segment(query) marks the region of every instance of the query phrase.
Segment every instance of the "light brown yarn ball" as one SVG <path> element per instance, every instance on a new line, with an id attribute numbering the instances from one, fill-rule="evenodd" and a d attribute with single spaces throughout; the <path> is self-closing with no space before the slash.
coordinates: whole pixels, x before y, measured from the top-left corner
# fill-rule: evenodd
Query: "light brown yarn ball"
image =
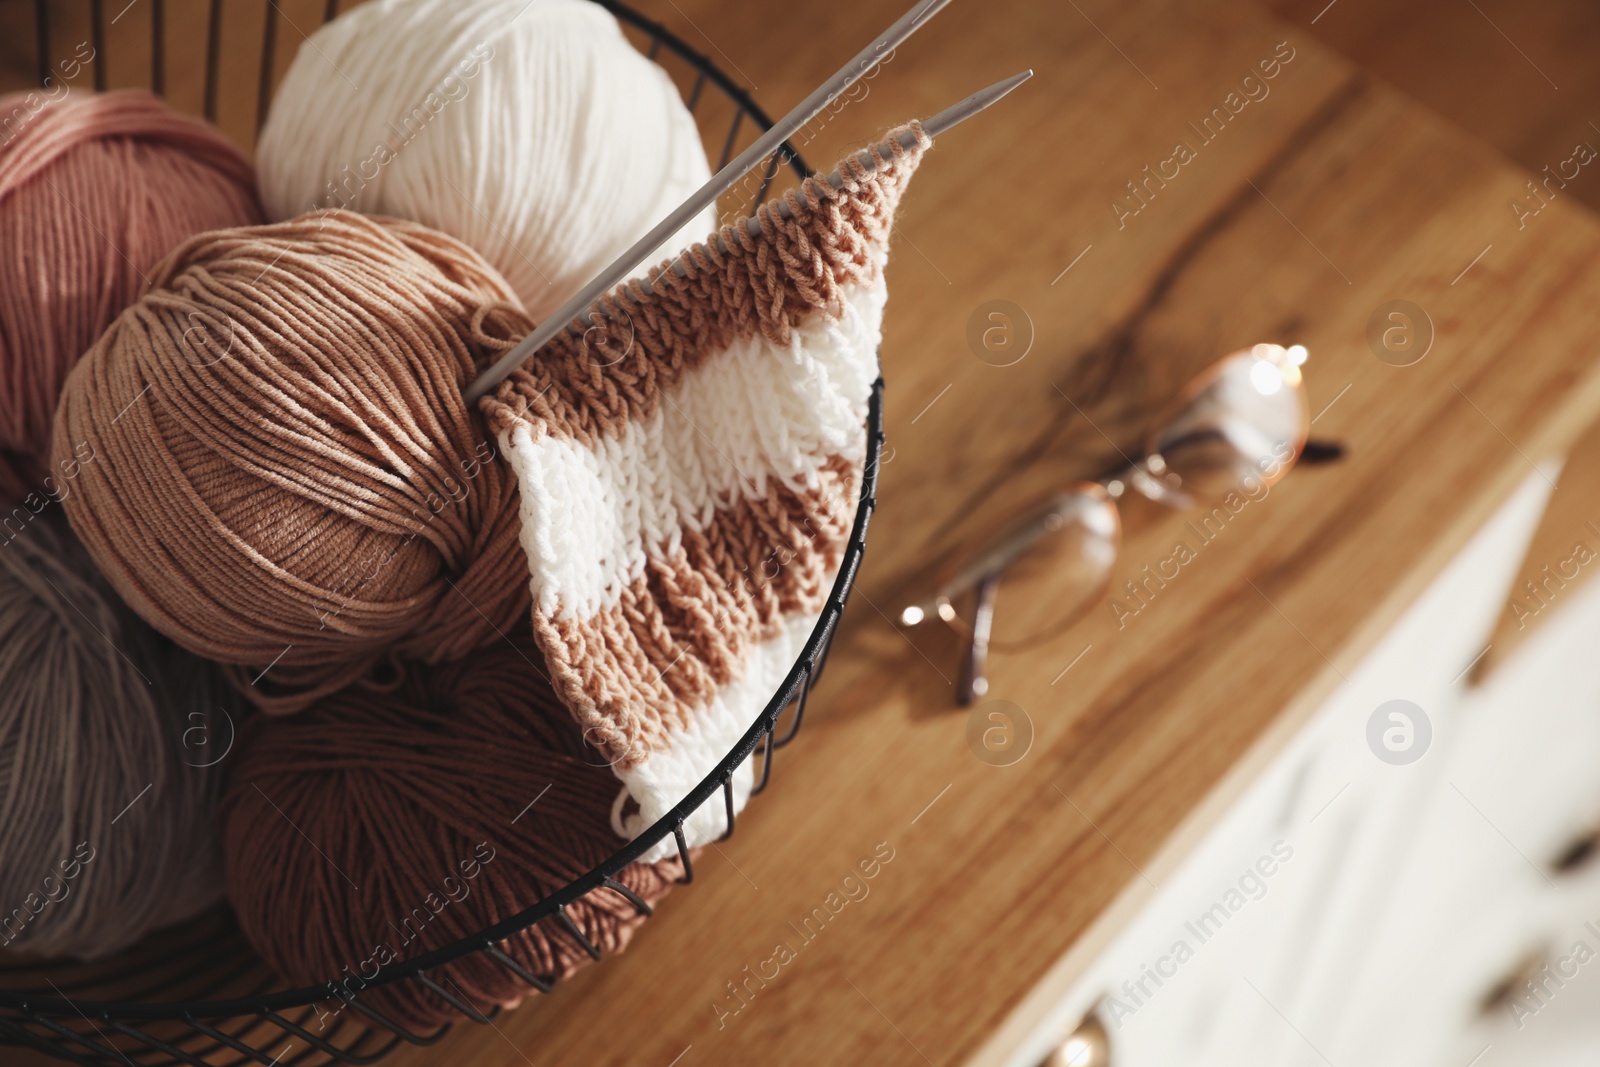
<path id="1" fill-rule="evenodd" d="M 72 524 L 119 593 L 150 623 L 191 651 L 234 666 L 250 697 L 268 711 L 293 711 L 363 675 L 386 653 L 433 662 L 455 659 L 488 642 L 526 613 L 529 595 L 518 534 L 516 485 L 480 419 L 460 391 L 502 346 L 485 324 L 527 328 L 513 293 L 493 268 L 460 242 L 417 224 L 332 210 L 273 225 L 212 232 L 185 242 L 152 274 L 150 291 L 117 319 L 69 377 L 57 415 L 53 444 L 58 459 L 85 441 L 95 450 L 66 505 Z"/>
<path id="2" fill-rule="evenodd" d="M 108 590 L 54 508 L 7 529 L 0 543 L 0 946 L 50 956 L 102 957 L 114 953 L 154 929 L 188 918 L 220 898 L 221 877 L 214 810 L 237 718 L 237 697 L 212 667 L 184 653 L 145 625 Z"/>

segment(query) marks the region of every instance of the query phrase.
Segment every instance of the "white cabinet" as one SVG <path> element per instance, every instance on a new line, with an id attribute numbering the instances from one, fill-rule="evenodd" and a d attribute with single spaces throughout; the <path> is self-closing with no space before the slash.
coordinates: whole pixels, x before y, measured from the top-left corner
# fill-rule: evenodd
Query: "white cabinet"
<path id="1" fill-rule="evenodd" d="M 1256 1064 L 1278 1067 L 1481 1067 L 1600 1063 L 1600 845 L 1593 864 L 1557 862 L 1600 824 L 1600 582 L 1578 585 L 1550 608 L 1533 635 L 1476 690 L 1462 676 L 1483 649 L 1550 492 L 1554 470 L 1532 474 L 1212 830 L 1009 1063 L 1035 1067 L 1087 1011 L 1097 1011 L 1109 1031 L 1115 1067 L 1191 1067 Z M 1368 724 L 1380 705 L 1405 700 L 1422 711 L 1383 721 L 1374 746 Z M 1545 988 L 1538 998 L 1508 976 L 1547 959 L 1554 970 L 1531 973 Z M 1408 724 L 1418 758 L 1406 763 L 1380 739 L 1404 749 Z"/>

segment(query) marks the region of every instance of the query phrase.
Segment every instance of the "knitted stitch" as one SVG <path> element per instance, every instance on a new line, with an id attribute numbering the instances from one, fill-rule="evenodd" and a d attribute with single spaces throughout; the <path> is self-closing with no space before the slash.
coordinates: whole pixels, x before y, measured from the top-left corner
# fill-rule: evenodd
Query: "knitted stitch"
<path id="1" fill-rule="evenodd" d="M 865 452 L 865 421 L 887 293 L 883 275 L 894 212 L 929 140 L 914 123 L 915 147 L 906 150 L 891 133 L 892 156 L 872 148 L 873 169 L 851 156 L 839 165 L 842 189 L 814 177 L 786 194 L 787 218 L 774 200 L 760 208 L 760 233 L 733 225 L 682 255 L 682 276 L 665 264 L 652 270 L 648 286 L 626 282 L 507 379 L 482 405 L 520 481 L 521 540 L 530 566 L 534 629 L 557 691 L 624 784 L 613 822 L 619 833 L 634 837 L 670 809 L 724 757 L 771 698 L 812 631 L 839 567 L 856 506 Z M 684 824 L 691 845 L 715 840 L 724 829 L 723 802 L 714 797 Z M 734 775 L 735 808 L 742 807 L 752 783 L 749 760 Z M 645 858 L 659 858 L 673 847 L 670 839 Z"/>

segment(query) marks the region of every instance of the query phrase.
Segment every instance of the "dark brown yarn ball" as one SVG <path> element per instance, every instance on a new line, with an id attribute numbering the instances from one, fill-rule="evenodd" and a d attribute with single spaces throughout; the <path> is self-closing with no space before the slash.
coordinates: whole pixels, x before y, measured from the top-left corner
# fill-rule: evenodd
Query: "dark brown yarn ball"
<path id="1" fill-rule="evenodd" d="M 600 863 L 623 844 L 609 823 L 619 783 L 582 739 L 545 678 L 531 635 L 441 667 L 414 667 L 391 695 L 349 689 L 292 718 L 261 720 L 242 738 L 221 809 L 227 891 L 245 935 L 281 976 L 298 986 L 336 982 L 370 1006 L 409 1026 L 425 1027 L 461 1017 L 459 1012 L 413 980 L 362 990 L 382 962 L 407 959 L 466 937 L 521 911 Z M 529 989 L 507 969 L 476 954 L 434 971 L 429 977 L 480 1010 L 516 1003 Z M 500 948 L 535 976 L 562 978 L 590 959 L 578 942 L 552 918 L 502 943 Z M 604 953 L 621 951 L 641 921 L 631 902 L 604 887 L 568 906 L 567 914 Z M 627 867 L 617 879 L 649 903 L 662 899 L 682 870 L 677 859 Z"/>
<path id="2" fill-rule="evenodd" d="M 521 317 L 511 290 L 495 270 L 462 243 L 417 224 L 334 211 L 277 224 L 211 232 L 184 243 L 152 273 L 150 290 L 114 322 L 67 379 L 53 432 L 56 460 L 65 461 L 77 447 L 93 451 L 65 504 L 73 527 L 123 599 L 152 625 L 191 651 L 238 668 L 247 694 L 267 711 L 294 711 L 364 675 L 386 652 L 431 662 L 455 659 L 493 641 L 528 612 L 527 573 L 518 537 L 516 481 L 462 389 L 500 349 L 484 325 Z"/>

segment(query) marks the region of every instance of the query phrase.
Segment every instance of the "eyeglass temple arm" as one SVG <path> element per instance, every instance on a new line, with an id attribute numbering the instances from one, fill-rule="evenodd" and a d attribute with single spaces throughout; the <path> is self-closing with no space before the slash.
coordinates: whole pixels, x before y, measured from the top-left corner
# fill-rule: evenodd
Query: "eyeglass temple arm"
<path id="1" fill-rule="evenodd" d="M 992 628 L 995 601 L 1001 576 L 999 571 L 994 571 L 980 579 L 976 587 L 976 601 L 970 637 L 967 642 L 958 694 L 959 705 L 963 707 L 971 706 L 979 698 L 987 693 L 989 686 L 986 671 L 988 650 Z"/>
<path id="2" fill-rule="evenodd" d="M 902 625 L 915 625 L 936 615 L 947 618 L 950 601 L 977 586 L 989 576 L 996 576 L 1052 529 L 1052 518 L 1064 497 L 1058 494 L 1046 499 L 1037 508 L 996 532 L 975 556 L 939 587 L 930 599 L 906 608 L 901 615 Z"/>
<path id="3" fill-rule="evenodd" d="M 1304 444 L 1299 459 L 1300 464 L 1315 465 L 1337 461 L 1344 458 L 1346 451 L 1345 445 L 1341 441 L 1310 439 Z"/>

